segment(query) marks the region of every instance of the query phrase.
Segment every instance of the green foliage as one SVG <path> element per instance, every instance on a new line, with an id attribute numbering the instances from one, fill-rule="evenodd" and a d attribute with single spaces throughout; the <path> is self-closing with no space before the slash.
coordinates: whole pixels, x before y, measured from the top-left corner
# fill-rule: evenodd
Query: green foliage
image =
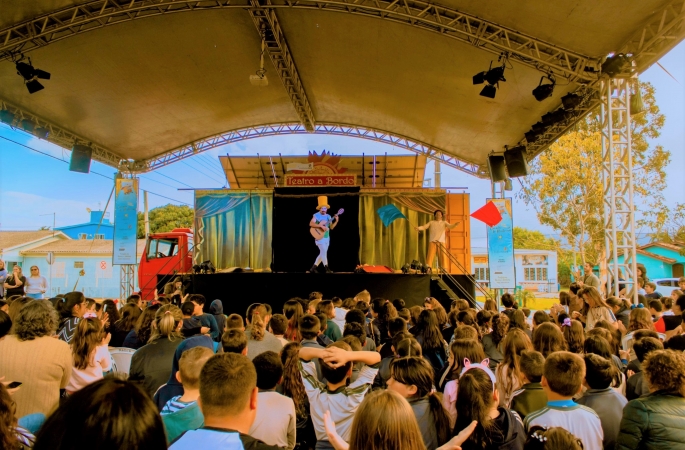
<path id="1" fill-rule="evenodd" d="M 533 292 L 526 289 L 518 289 L 515 293 L 515 300 L 517 304 L 523 307 L 528 307 L 528 303 L 536 298 Z"/>
<path id="2" fill-rule="evenodd" d="M 598 262 L 606 259 L 604 240 L 601 135 L 601 117 L 598 109 L 591 114 L 573 130 L 562 137 L 536 159 L 530 161 L 531 175 L 522 180 L 523 188 L 518 197 L 535 207 L 540 222 L 557 230 L 580 257 L 579 263 L 587 261 Z M 649 140 L 658 137 L 665 120 L 656 103 L 654 87 L 648 83 L 639 83 L 646 111 L 631 117 L 632 131 L 632 150 L 635 203 L 643 205 L 637 225 L 659 231 L 664 229 L 672 215 L 663 195 L 666 184 L 665 168 L 670 161 L 670 152 L 659 146 L 650 147 Z"/>
<path id="3" fill-rule="evenodd" d="M 180 206 L 169 204 L 150 210 L 149 215 L 150 233 L 167 232 L 177 228 L 189 228 L 193 227 L 194 215 L 193 209 L 188 206 Z M 138 238 L 145 238 L 144 219 L 144 213 L 138 212 L 138 227 L 137 232 Z"/>

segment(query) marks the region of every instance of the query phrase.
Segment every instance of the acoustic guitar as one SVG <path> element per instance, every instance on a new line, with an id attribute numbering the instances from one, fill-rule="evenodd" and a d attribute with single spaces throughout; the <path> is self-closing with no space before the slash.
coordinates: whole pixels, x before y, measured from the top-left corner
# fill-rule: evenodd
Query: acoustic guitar
<path id="1" fill-rule="evenodd" d="M 314 227 L 310 227 L 310 231 L 311 235 L 316 239 L 314 240 L 319 240 L 323 238 L 325 233 L 325 231 L 320 228 Z M 341 208 L 340 208 L 337 213 L 333 216 L 333 218 L 337 217 L 343 214 L 345 209 Z M 318 224 L 326 226 L 328 221 L 323 221 Z"/>

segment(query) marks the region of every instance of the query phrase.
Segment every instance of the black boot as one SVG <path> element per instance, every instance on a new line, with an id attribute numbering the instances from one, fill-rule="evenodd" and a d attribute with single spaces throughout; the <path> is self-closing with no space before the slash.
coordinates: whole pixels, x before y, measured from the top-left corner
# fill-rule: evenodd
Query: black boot
<path id="1" fill-rule="evenodd" d="M 325 267 L 324 265 L 325 271 L 325 273 L 333 273 L 333 271 L 331 271 L 327 265 Z"/>
<path id="2" fill-rule="evenodd" d="M 310 273 L 318 273 L 318 265 L 313 265 L 311 269 L 310 268 Z"/>

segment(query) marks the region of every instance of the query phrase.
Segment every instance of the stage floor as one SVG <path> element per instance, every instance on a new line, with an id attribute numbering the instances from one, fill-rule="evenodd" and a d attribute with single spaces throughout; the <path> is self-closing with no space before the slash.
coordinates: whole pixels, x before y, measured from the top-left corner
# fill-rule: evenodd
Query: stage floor
<path id="1" fill-rule="evenodd" d="M 206 310 L 214 299 L 222 300 L 225 314 L 237 313 L 244 316 L 248 306 L 254 302 L 270 304 L 275 312 L 281 312 L 283 304 L 289 299 L 295 297 L 308 298 L 309 293 L 315 291 L 322 292 L 325 300 L 336 296 L 342 298 L 353 297 L 364 289 L 368 290 L 372 297 L 382 297 L 388 299 L 403 298 L 408 306 L 422 305 L 424 298 L 431 295 L 431 275 L 333 273 L 333 274 L 285 273 L 216 273 L 191 275 L 192 285 L 188 291 L 204 295 L 207 301 Z"/>

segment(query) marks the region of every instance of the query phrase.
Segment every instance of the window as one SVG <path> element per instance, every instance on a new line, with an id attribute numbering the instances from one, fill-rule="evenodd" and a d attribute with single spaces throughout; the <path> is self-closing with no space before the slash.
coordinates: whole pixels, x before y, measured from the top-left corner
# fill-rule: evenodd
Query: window
<path id="1" fill-rule="evenodd" d="M 83 239 L 83 240 L 87 239 L 87 234 L 85 233 L 79 233 L 78 235 L 78 239 Z"/>
<path id="2" fill-rule="evenodd" d="M 84 267 L 84 262 L 82 261 L 75 261 L 74 264 L 74 268 L 77 269 L 83 269 Z"/>
<path id="3" fill-rule="evenodd" d="M 148 260 L 152 259 L 159 258 L 174 256 L 178 251 L 178 239 L 151 239 L 148 245 L 147 256 Z"/>
<path id="4" fill-rule="evenodd" d="M 478 267 L 476 268 L 475 269 L 475 276 L 476 280 L 480 280 L 480 281 L 484 280 L 488 280 L 489 282 L 489 271 L 487 267 Z"/>
<path id="5" fill-rule="evenodd" d="M 96 234 L 95 237 L 95 239 L 103 240 L 105 239 L 105 235 L 103 234 Z"/>
<path id="6" fill-rule="evenodd" d="M 548 276 L 547 268 L 524 268 L 524 281 L 548 281 Z"/>

